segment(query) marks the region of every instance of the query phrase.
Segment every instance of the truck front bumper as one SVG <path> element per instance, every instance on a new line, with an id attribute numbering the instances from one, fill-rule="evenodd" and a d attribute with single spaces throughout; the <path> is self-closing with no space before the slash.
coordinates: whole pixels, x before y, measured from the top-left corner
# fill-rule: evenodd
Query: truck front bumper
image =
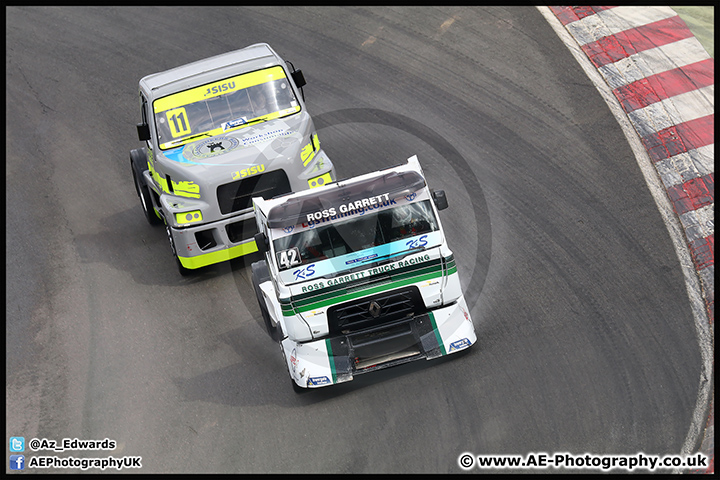
<path id="1" fill-rule="evenodd" d="M 298 344 L 288 337 L 281 341 L 281 346 L 291 378 L 299 387 L 314 388 L 349 381 L 356 375 L 390 367 L 424 358 L 428 360 L 463 350 L 474 344 L 477 339 L 464 297 L 461 296 L 456 303 L 414 317 L 365 329 L 361 331 Z"/>
<path id="2" fill-rule="evenodd" d="M 253 236 L 258 232 L 253 209 L 249 208 L 230 217 L 204 224 L 179 226 L 173 221 L 170 225 L 177 256 L 182 266 L 188 269 L 195 269 L 229 260 L 256 252 L 257 248 Z M 333 164 L 321 148 L 307 169 L 295 179 L 290 179 L 290 184 L 294 191 L 319 187 L 335 181 L 336 176 Z M 161 217 L 166 216 L 172 217 L 202 210 L 201 206 L 190 206 L 177 208 L 176 202 L 179 198 L 165 195 L 160 199 Z M 146 170 L 145 179 L 148 185 L 153 185 L 151 175 Z M 180 198 L 180 203 L 188 199 Z M 152 187 L 159 194 L 157 187 Z"/>
<path id="3" fill-rule="evenodd" d="M 170 227 L 176 248 L 179 261 L 185 268 L 194 269 L 225 261 L 255 252 L 257 248 L 253 236 L 257 231 L 254 216 L 247 214 L 195 227 L 186 227 L 182 228 Z M 241 220 L 245 216 L 249 217 Z"/>

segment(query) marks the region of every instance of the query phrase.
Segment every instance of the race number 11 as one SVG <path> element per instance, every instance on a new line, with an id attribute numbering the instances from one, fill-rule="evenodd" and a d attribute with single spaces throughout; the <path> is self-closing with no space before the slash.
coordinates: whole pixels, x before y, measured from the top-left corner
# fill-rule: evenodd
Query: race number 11
<path id="1" fill-rule="evenodd" d="M 184 135 L 190 134 L 191 130 L 187 119 L 187 115 L 184 106 L 176 109 L 170 110 L 166 113 L 172 136 L 177 137 Z"/>

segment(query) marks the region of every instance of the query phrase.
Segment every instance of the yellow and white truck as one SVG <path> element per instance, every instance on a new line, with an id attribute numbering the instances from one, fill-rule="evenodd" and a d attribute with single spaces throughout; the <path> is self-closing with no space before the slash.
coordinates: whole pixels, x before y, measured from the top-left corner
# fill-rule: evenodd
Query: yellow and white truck
<path id="1" fill-rule="evenodd" d="M 145 77 L 138 82 L 142 122 L 137 127 L 139 139 L 145 145 L 129 153 L 135 186 L 147 221 L 152 224 L 164 224 L 172 252 L 181 274 L 185 275 L 200 267 L 228 260 L 257 251 L 253 236 L 257 232 L 252 202 L 254 195 L 265 198 L 321 186 L 335 180 L 334 166 L 320 146 L 313 122 L 304 102 L 302 91 L 305 81 L 302 72 L 283 60 L 268 44 L 257 44 Z"/>

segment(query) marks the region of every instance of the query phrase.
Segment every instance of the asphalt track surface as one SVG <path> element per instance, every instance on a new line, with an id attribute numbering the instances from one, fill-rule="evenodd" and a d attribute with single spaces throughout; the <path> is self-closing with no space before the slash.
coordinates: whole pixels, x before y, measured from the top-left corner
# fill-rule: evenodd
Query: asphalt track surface
<path id="1" fill-rule="evenodd" d="M 678 454 L 686 438 L 696 400 L 701 358 L 680 266 L 668 234 L 620 127 L 584 72 L 534 7 L 451 8 L 12 8 L 6 8 L 6 253 L 7 437 L 115 439 L 119 446 L 111 452 L 65 452 L 57 456 L 142 456 L 142 472 L 459 472 L 459 454 L 523 454 L 537 452 Z M 258 42 L 267 42 L 306 73 L 305 96 L 324 148 L 343 177 L 383 168 L 417 153 L 432 187 L 446 189 L 451 207 L 441 213 L 480 342 L 465 354 L 398 367 L 355 378 L 353 382 L 298 395 L 292 391 L 277 348 L 265 333 L 250 282 L 250 257 L 210 267 L 190 279 L 179 277 L 162 229 L 150 227 L 143 218 L 128 166 L 128 151 L 139 146 L 134 128 L 139 119 L 137 83 L 141 76 Z"/>

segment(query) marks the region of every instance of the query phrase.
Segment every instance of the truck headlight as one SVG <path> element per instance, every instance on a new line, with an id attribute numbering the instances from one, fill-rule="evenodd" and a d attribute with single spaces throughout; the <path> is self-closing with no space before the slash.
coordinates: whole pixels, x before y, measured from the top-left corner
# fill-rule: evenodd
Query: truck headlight
<path id="1" fill-rule="evenodd" d="M 308 178 L 308 184 L 309 188 L 316 188 L 331 183 L 335 180 L 332 175 L 332 164 L 325 154 L 320 149 L 319 141 L 316 132 L 311 137 L 311 141 L 306 147 L 309 152 L 312 148 L 312 155 L 308 157 L 304 164 L 307 168 L 303 174 L 303 178 Z"/>
<path id="2" fill-rule="evenodd" d="M 333 181 L 330 172 L 329 172 L 319 176 L 309 179 L 308 182 L 309 188 L 314 188 L 319 187 L 332 182 Z"/>
<path id="3" fill-rule="evenodd" d="M 202 214 L 200 210 L 196 210 L 191 212 L 175 213 L 175 218 L 178 225 L 183 225 L 202 221 Z"/>

